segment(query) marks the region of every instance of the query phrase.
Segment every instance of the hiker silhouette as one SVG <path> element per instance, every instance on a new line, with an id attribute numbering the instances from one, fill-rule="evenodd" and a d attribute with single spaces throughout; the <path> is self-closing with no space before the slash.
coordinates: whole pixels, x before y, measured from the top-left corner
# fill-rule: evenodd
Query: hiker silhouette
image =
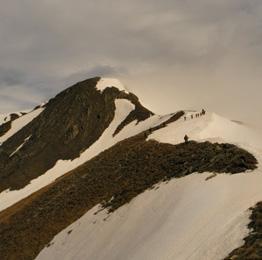
<path id="1" fill-rule="evenodd" d="M 188 143 L 189 139 L 190 138 L 186 135 L 185 134 L 184 139 L 185 143 Z"/>

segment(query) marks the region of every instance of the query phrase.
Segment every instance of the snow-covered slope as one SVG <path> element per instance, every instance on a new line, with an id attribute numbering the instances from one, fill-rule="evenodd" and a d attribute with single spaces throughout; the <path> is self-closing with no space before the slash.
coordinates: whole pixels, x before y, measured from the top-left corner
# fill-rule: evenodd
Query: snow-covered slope
<path id="1" fill-rule="evenodd" d="M 43 260 L 64 259 L 69 260 L 73 259 L 120 260 L 124 259 L 129 260 L 161 260 L 174 259 L 181 260 L 190 259 L 199 260 L 222 259 L 232 250 L 242 244 L 242 239 L 248 232 L 247 228 L 249 212 L 246 210 L 257 201 L 261 199 L 262 193 L 260 184 L 262 180 L 261 172 L 257 172 L 249 176 L 244 174 L 236 175 L 220 175 L 208 181 L 204 179 L 211 174 L 196 174 L 179 179 L 175 179 L 167 184 L 161 184 L 159 189 L 148 191 L 134 199 L 129 205 L 124 206 L 107 218 L 105 211 L 93 215 L 98 210 L 97 206 L 62 232 L 51 242 L 49 247 L 44 249 L 37 258 Z"/>
<path id="2" fill-rule="evenodd" d="M 22 128 L 28 124 L 41 113 L 43 112 L 44 108 L 45 107 L 41 107 L 25 115 L 21 116 L 17 119 L 12 122 L 11 129 L 6 133 L 2 136 L 0 138 L 0 143 L 2 143 L 6 141 L 6 140 L 12 136 L 17 132 L 22 129 Z"/>
<path id="3" fill-rule="evenodd" d="M 185 133 L 192 139 L 199 141 L 214 141 L 235 143 L 255 154 L 259 162 L 259 168 L 253 172 L 230 175 L 222 174 L 206 180 L 212 173 L 194 174 L 178 179 L 174 179 L 166 184 L 162 183 L 157 190 L 147 191 L 136 198 L 129 204 L 122 207 L 107 217 L 105 210 L 96 215 L 99 205 L 88 212 L 80 219 L 56 236 L 49 246 L 42 251 L 37 258 L 42 260 L 49 259 L 95 259 L 99 260 L 106 259 L 118 260 L 125 259 L 140 260 L 148 259 L 157 260 L 176 259 L 180 260 L 189 259 L 221 259 L 243 243 L 243 239 L 248 233 L 247 225 L 249 221 L 249 208 L 262 199 L 262 175 L 261 136 L 244 125 L 240 125 L 214 114 L 208 113 L 207 115 L 193 119 L 181 119 L 153 133 L 149 138 L 163 142 L 176 144 L 182 142 Z"/>
<path id="4" fill-rule="evenodd" d="M 101 78 L 94 78 L 76 84 L 57 95 L 46 107 L 41 106 L 37 109 L 12 121 L 11 128 L 0 139 L 0 143 L 5 142 L 1 147 L 0 168 L 5 170 L 1 176 L 5 182 L 9 176 L 10 186 L 14 183 L 19 186 L 21 179 L 25 184 L 22 188 L 7 189 L 8 185 L 0 193 L 0 220 L 8 227 L 0 230 L 1 238 L 11 249 L 13 245 L 6 242 L 11 235 L 19 239 L 12 241 L 18 245 L 13 256 L 19 255 L 19 249 L 22 256 L 39 254 L 37 259 L 98 260 L 144 260 L 189 259 L 198 260 L 221 259 L 243 243 L 243 239 L 248 233 L 247 225 L 249 221 L 249 208 L 262 199 L 262 138 L 260 134 L 245 126 L 211 113 L 200 116 L 193 112 L 189 112 L 183 117 L 176 121 L 171 120 L 174 114 L 163 116 L 154 115 L 140 104 L 137 98 L 124 87 L 117 79 Z M 74 218 L 62 214 L 56 223 L 57 213 L 50 223 L 45 214 L 56 213 L 53 206 L 59 211 L 66 208 L 64 202 L 67 194 L 59 191 L 75 189 L 81 193 L 80 202 L 83 195 L 78 182 L 71 182 L 71 177 L 80 179 L 83 186 L 88 189 L 84 182 L 85 176 L 76 173 L 89 161 L 109 148 L 114 149 L 120 141 L 140 134 L 143 144 L 147 144 L 145 138 L 163 143 L 178 144 L 184 141 L 184 136 L 188 135 L 190 139 L 200 142 L 205 141 L 236 144 L 255 155 L 259 163 L 255 171 L 231 175 L 206 172 L 202 174 L 194 173 L 185 177 L 173 179 L 139 195 L 109 215 L 106 210 L 101 210 L 101 205 L 95 205 L 102 200 L 97 200 L 88 208 Z M 17 219 L 24 220 L 23 216 L 30 220 L 33 234 L 40 228 L 34 222 L 58 226 L 42 244 L 37 237 L 33 248 L 29 242 L 34 241 L 29 234 L 26 242 L 19 245 L 21 230 L 32 231 L 29 227 L 23 229 L 15 223 Z M 113 167 L 125 172 L 131 160 L 120 159 Z M 133 149 L 131 153 L 135 166 L 132 170 L 136 171 L 139 153 L 133 155 Z M 41 248 L 53 237 L 53 241 L 40 252 Z M 44 205 L 35 208 L 39 209 L 36 215 L 32 209 L 35 205 Z M 127 149 L 126 143 L 121 142 L 122 152 Z M 110 193 L 105 189 L 107 195 L 115 197 L 116 191 Z M 61 230 L 80 216 L 82 217 L 63 230 Z M 116 152 L 106 151 L 116 158 L 118 149 Z M 61 181 L 65 180 L 66 186 L 56 185 Z M 0 253 L 5 251 L 6 247 L 0 245 Z M 155 159 L 152 166 L 144 169 L 155 169 Z M 4 120 L 6 116 L 0 116 L 0 125 Z M 43 171 L 33 175 L 42 166 Z M 51 230 L 42 229 L 42 235 Z M 126 184 L 124 175 L 119 175 Z M 48 200 L 45 194 L 52 193 Z M 58 196 L 61 204 L 55 203 Z M 10 218 L 10 223 L 4 223 L 6 219 Z M 34 160 L 39 161 L 31 168 Z M 101 179 L 105 180 L 105 175 L 101 174 Z M 147 173 L 145 182 L 149 182 Z M 97 173 L 96 167 L 92 173 Z M 90 175 L 85 181 L 89 182 Z M 65 218 L 68 222 L 63 225 Z M 175 150 L 179 146 L 172 146 Z M 12 164 L 12 168 L 5 167 Z M 65 175 L 57 181 L 54 180 Z"/>
<path id="5" fill-rule="evenodd" d="M 55 166 L 39 177 L 32 180 L 30 184 L 21 189 L 17 190 L 6 190 L 0 193 L 0 211 L 1 211 L 30 195 L 40 189 L 51 183 L 59 177 L 81 165 L 118 142 L 127 138 L 133 136 L 146 130 L 152 127 L 159 125 L 164 122 L 168 120 L 172 115 L 162 116 L 155 115 L 141 122 L 134 121 L 129 124 L 119 133 L 115 136 L 113 136 L 116 129 L 119 125 L 129 114 L 135 108 L 133 104 L 129 101 L 124 99 L 117 99 L 115 102 L 116 108 L 115 115 L 113 120 L 109 126 L 104 132 L 100 138 L 91 146 L 87 149 L 81 153 L 79 157 L 73 160 L 58 160 Z M 12 155 L 21 148 L 20 144 L 17 149 L 12 153 Z M 25 142 L 21 143 L 24 144 Z"/>
<path id="6" fill-rule="evenodd" d="M 261 151 L 262 147 L 262 141 L 261 134 L 252 129 L 247 126 L 236 123 L 228 119 L 222 117 L 214 113 L 207 113 L 206 115 L 197 118 L 191 119 L 190 115 L 187 116 L 187 120 L 181 119 L 177 122 L 159 130 L 150 135 L 149 139 L 154 139 L 160 142 L 176 144 L 182 142 L 182 141 L 186 133 L 190 139 L 198 141 L 202 141 L 206 140 L 216 142 L 228 142 L 232 143 L 237 144 L 247 149 L 250 148 L 256 149 Z"/>

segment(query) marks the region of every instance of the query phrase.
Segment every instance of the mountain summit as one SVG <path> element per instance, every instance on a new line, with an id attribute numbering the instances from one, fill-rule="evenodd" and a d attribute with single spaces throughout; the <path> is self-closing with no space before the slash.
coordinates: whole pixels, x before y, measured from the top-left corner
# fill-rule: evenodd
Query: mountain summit
<path id="1" fill-rule="evenodd" d="M 255 207 L 256 202 L 262 201 L 262 192 L 260 184 L 262 180 L 261 160 L 262 142 L 261 136 L 245 126 L 206 111 L 178 111 L 164 116 L 156 115 L 141 104 L 137 96 L 130 92 L 116 79 L 95 77 L 78 83 L 66 89 L 47 102 L 26 113 L 18 113 L 3 117 L 0 126 L 0 259 L 80 259 L 195 259 L 222 259 L 228 257 L 236 259 L 259 259 L 261 253 L 259 249 L 260 238 L 249 234 L 248 223 L 250 228 L 256 228 L 256 234 L 261 234 L 260 221 L 260 203 Z M 190 139 L 183 141 L 186 134 Z"/>
<path id="2" fill-rule="evenodd" d="M 123 103 L 127 109 L 133 108 L 127 116 L 117 127 L 114 134 L 116 134 L 127 124 L 135 120 L 139 122 L 144 120 L 151 116 L 152 112 L 143 107 L 135 95 L 126 91 L 118 80 L 94 78 L 78 83 L 62 92 L 45 104 L 44 108 L 41 107 L 25 116 L 32 118 L 31 114 L 39 115 L 30 122 L 26 121 L 26 117 L 20 119 L 22 125 L 24 119 L 26 125 L 17 132 L 10 136 L 8 132 L 1 137 L 1 141 L 5 141 L 2 146 L 2 151 L 0 157 L 0 191 L 7 189 L 20 189 L 26 186 L 33 179 L 43 174 L 48 170 L 53 167 L 58 160 L 72 160 L 78 157 L 83 150 L 85 150 L 95 142 L 109 126 L 113 119 L 116 111 L 116 101 Z"/>

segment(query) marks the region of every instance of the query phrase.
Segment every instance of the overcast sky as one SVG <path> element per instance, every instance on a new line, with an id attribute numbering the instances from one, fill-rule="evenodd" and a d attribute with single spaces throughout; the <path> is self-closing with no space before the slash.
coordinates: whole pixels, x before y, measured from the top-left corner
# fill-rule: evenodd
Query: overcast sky
<path id="1" fill-rule="evenodd" d="M 262 126 L 261 118 L 262 104 L 262 0 L 103 0 L 0 0 L 0 113 L 29 108 L 54 95 L 59 91 L 77 81 L 94 76 L 103 76 L 118 77 L 133 92 L 138 95 L 144 104 L 154 111 L 160 113 L 168 113 L 179 109 L 206 108 L 230 118 Z"/>

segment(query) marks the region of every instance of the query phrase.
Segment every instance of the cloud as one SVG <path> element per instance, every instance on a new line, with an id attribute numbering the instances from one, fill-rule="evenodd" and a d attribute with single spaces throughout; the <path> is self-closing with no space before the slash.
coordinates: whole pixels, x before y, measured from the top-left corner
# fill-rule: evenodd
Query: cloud
<path id="1" fill-rule="evenodd" d="M 10 70 L 5 68 L 1 68 L 0 66 L 0 85 L 2 85 L 11 86 L 19 84 L 24 81 L 24 76 L 20 71 L 14 70 Z"/>
<path id="2" fill-rule="evenodd" d="M 155 111 L 164 112 L 182 107 L 205 106 L 229 117 L 233 117 L 258 123 L 260 119 L 252 112 L 256 109 L 262 110 L 261 100 L 261 77 L 262 13 L 262 2 L 258 0 L 249 1 L 243 0 L 198 0 L 162 0 L 113 0 L 47 0 L 43 1 L 23 0 L 1 1 L 0 16 L 0 110 L 11 109 L 3 97 L 7 92 L 11 93 L 14 85 L 18 91 L 16 97 L 17 101 L 11 102 L 15 108 L 32 104 L 31 98 L 36 98 L 36 102 L 50 97 L 68 85 L 87 77 L 97 75 L 119 77 Z M 27 100 L 21 94 L 26 92 Z"/>
<path id="3" fill-rule="evenodd" d="M 117 77 L 122 75 L 126 75 L 129 73 L 128 72 L 125 68 L 118 66 L 119 67 L 115 67 L 108 65 L 97 65 L 87 68 L 86 70 L 82 70 L 74 73 L 70 75 L 66 78 L 66 82 L 69 86 L 69 84 L 73 84 L 76 82 L 81 81 L 88 78 L 100 76 L 98 77 Z"/>

